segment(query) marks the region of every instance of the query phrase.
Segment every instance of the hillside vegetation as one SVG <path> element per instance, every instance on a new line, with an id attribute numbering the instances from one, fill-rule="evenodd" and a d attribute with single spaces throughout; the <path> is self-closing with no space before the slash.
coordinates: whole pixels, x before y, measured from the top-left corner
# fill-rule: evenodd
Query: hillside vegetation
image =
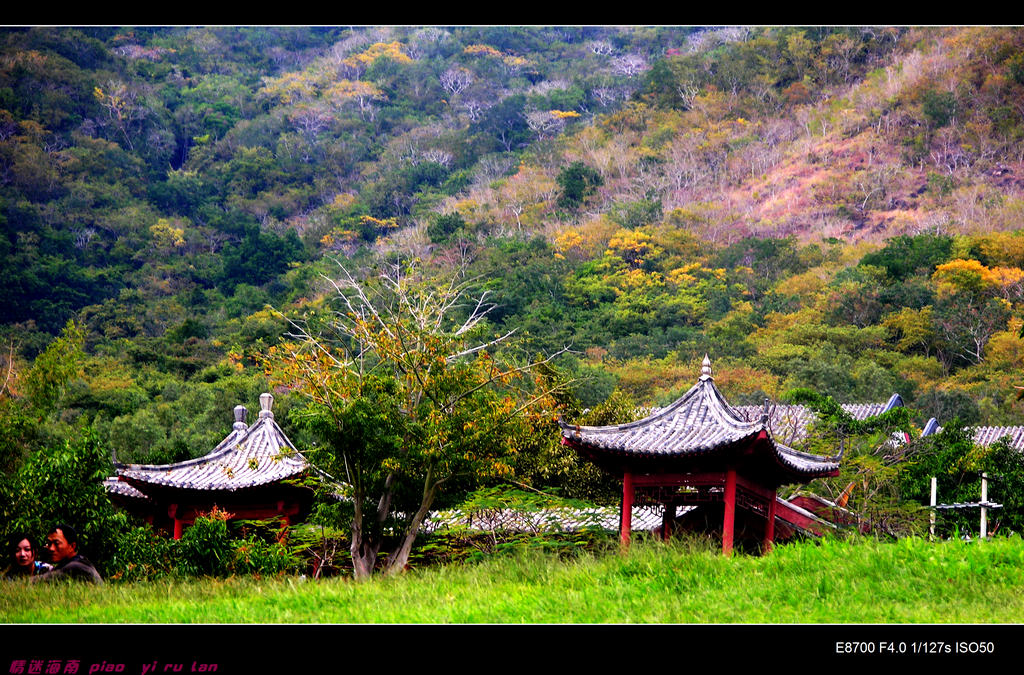
<path id="1" fill-rule="evenodd" d="M 97 447 L 123 461 L 170 462 L 206 454 L 230 429 L 232 406 L 253 403 L 269 385 L 260 361 L 295 321 L 328 311 L 339 264 L 359 279 L 392 261 L 418 259 L 441 276 L 453 269 L 484 280 L 496 309 L 487 316 L 496 335 L 516 330 L 506 355 L 523 361 L 570 347 L 545 376 L 570 383 L 551 415 L 592 423 L 623 421 L 644 407 L 665 404 L 694 383 L 703 354 L 711 354 L 717 384 L 733 404 L 758 403 L 803 386 L 843 401 L 884 401 L 897 391 L 923 422 L 1003 425 L 1024 423 L 1016 387 L 1021 384 L 1024 266 L 1024 31 L 1014 28 L 734 28 L 612 27 L 163 28 L 6 28 L 0 34 L 0 461 L 10 486 L 42 448 Z M 600 479 L 559 448 L 554 424 L 522 441 L 513 470 L 522 484 L 601 499 Z M 301 449 L 317 440 L 288 416 L 306 403 L 280 390 L 277 419 Z"/>

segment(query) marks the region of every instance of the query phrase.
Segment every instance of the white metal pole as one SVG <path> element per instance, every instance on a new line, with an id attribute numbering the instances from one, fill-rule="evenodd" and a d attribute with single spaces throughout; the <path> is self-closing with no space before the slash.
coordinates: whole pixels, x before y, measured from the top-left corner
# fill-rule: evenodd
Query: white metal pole
<path id="1" fill-rule="evenodd" d="M 931 486 L 930 503 L 931 507 L 930 522 L 930 537 L 935 538 L 936 518 L 937 490 L 937 477 L 930 477 Z"/>
<path id="2" fill-rule="evenodd" d="M 987 537 L 987 509 L 983 504 L 980 510 L 981 511 L 980 522 L 980 535 L 983 539 Z M 986 503 L 988 501 L 987 492 L 987 473 L 982 472 L 981 493 L 981 500 L 982 504 Z"/>

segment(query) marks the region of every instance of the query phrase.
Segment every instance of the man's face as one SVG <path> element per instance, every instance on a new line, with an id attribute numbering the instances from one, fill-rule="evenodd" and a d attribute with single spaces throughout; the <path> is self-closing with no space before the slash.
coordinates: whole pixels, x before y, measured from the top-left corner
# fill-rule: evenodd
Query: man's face
<path id="1" fill-rule="evenodd" d="M 57 564 L 75 555 L 77 546 L 68 544 L 62 531 L 59 529 L 47 536 L 45 547 L 50 553 L 52 563 Z"/>

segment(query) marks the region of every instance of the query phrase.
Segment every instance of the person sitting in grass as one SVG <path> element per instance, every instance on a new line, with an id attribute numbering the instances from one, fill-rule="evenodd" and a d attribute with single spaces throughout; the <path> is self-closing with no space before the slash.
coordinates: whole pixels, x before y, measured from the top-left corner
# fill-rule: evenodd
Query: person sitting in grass
<path id="1" fill-rule="evenodd" d="M 47 536 L 44 546 L 50 553 L 53 566 L 52 570 L 38 575 L 33 578 L 33 582 L 47 582 L 60 579 L 69 579 L 95 583 L 103 583 L 102 577 L 93 565 L 83 555 L 78 552 L 78 536 L 73 527 L 63 524 L 53 528 Z"/>
<path id="2" fill-rule="evenodd" d="M 3 578 L 11 579 L 28 578 L 52 569 L 50 565 L 43 563 L 37 559 L 37 549 L 34 539 L 26 533 L 16 533 L 10 540 L 9 552 L 11 557 L 11 562 L 2 574 Z"/>

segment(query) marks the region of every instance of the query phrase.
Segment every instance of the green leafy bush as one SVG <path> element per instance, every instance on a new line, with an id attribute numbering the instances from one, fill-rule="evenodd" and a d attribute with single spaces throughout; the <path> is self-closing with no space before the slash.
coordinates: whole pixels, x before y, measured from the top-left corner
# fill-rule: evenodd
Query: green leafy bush
<path id="1" fill-rule="evenodd" d="M 157 578 L 169 573 L 173 570 L 173 557 L 175 549 L 175 541 L 159 535 L 149 527 L 133 527 L 119 533 L 117 537 L 117 548 L 109 566 L 113 571 L 109 579 L 124 581 L 133 581 Z"/>
<path id="2" fill-rule="evenodd" d="M 234 554 L 228 531 L 226 512 L 216 508 L 197 518 L 191 527 L 186 528 L 175 546 L 175 568 L 180 573 L 191 576 L 223 576 L 227 574 Z"/>
<path id="3" fill-rule="evenodd" d="M 302 561 L 281 542 L 268 542 L 257 535 L 251 535 L 233 543 L 230 570 L 236 574 L 245 574 L 261 576 L 268 575 L 279 575 L 295 571 L 300 567 Z"/>
<path id="4" fill-rule="evenodd" d="M 92 428 L 85 428 L 74 438 L 34 451 L 14 474 L 3 476 L 0 482 L 0 533 L 5 537 L 15 531 L 36 532 L 39 537 L 61 522 L 76 528 L 80 538 L 79 549 L 105 574 L 118 546 L 117 537 L 128 525 L 128 518 L 124 513 L 116 511 L 110 502 L 103 486 L 103 480 L 112 473 L 110 457 Z"/>
<path id="5" fill-rule="evenodd" d="M 597 171 L 581 162 L 577 161 L 562 169 L 558 175 L 556 180 L 561 189 L 557 206 L 572 211 L 578 210 L 583 203 L 586 197 L 596 192 L 597 188 L 603 184 L 603 179 Z"/>

